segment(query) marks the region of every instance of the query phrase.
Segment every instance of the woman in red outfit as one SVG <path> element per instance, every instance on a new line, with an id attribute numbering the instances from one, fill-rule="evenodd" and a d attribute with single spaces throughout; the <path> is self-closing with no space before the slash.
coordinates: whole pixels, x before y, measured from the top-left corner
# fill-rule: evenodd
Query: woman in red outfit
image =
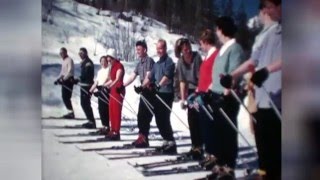
<path id="1" fill-rule="evenodd" d="M 111 129 L 107 136 L 105 137 L 109 140 L 120 140 L 121 115 L 122 110 L 122 106 L 125 93 L 125 89 L 123 87 L 123 79 L 125 71 L 123 66 L 120 62 L 116 57 L 116 53 L 115 49 L 109 49 L 106 56 L 111 65 L 110 76 L 110 80 L 103 85 L 105 86 L 110 90 L 109 109 L 109 117 L 111 124 Z"/>

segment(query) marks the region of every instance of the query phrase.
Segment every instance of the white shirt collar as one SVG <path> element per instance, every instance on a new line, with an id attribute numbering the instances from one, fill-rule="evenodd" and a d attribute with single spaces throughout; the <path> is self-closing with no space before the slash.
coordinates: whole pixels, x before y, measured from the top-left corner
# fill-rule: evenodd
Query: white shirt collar
<path id="1" fill-rule="evenodd" d="M 224 44 L 221 48 L 219 52 L 219 56 L 222 56 L 227 49 L 232 45 L 235 43 L 235 38 L 234 38 L 232 39 L 231 39 Z"/>
<path id="2" fill-rule="evenodd" d="M 205 59 L 206 60 L 215 52 L 216 48 L 214 46 L 210 48 Z"/>

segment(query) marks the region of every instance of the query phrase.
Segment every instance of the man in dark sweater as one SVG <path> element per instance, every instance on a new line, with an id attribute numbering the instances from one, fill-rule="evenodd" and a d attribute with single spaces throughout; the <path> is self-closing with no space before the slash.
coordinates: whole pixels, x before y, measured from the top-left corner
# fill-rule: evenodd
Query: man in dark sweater
<path id="1" fill-rule="evenodd" d="M 79 86 L 80 84 L 81 102 L 81 106 L 89 122 L 85 123 L 81 126 L 91 129 L 96 128 L 96 125 L 93 113 L 91 106 L 91 93 L 89 93 L 90 87 L 93 85 L 94 81 L 94 65 L 91 59 L 88 57 L 86 48 L 82 47 L 81 49 L 80 47 L 79 55 L 82 61 L 81 62 L 81 72 Z"/>
<path id="2" fill-rule="evenodd" d="M 170 120 L 170 116 L 171 112 L 164 104 L 164 103 L 171 108 L 174 98 L 173 78 L 174 76 L 175 65 L 172 59 L 168 56 L 167 51 L 166 41 L 160 38 L 156 46 L 158 55 L 160 59 L 153 65 L 149 79 L 148 79 L 151 84 L 152 90 L 156 96 L 154 104 L 154 111 L 156 123 L 161 135 L 164 140 L 162 147 L 156 149 L 166 154 L 173 154 L 177 153 L 176 145 L 174 140 L 173 133 Z"/>

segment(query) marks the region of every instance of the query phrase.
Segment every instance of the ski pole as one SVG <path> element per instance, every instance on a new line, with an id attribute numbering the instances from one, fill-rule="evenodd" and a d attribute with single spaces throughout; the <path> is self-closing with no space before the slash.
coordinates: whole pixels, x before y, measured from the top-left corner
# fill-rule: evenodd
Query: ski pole
<path id="1" fill-rule="evenodd" d="M 248 145 L 250 147 L 252 147 L 256 155 L 256 152 L 253 146 L 251 146 L 250 142 L 248 141 L 246 137 L 242 134 L 234 124 L 229 117 L 222 108 L 219 108 L 219 110 L 231 126 L 243 139 Z"/>
<path id="2" fill-rule="evenodd" d="M 101 93 L 107 102 L 106 104 L 109 104 L 109 100 L 107 96 L 106 96 L 102 90 L 101 89 Z"/>
<path id="3" fill-rule="evenodd" d="M 143 101 L 146 102 L 149 106 L 149 108 L 150 106 L 153 110 L 154 108 L 151 104 L 142 94 L 141 92 L 140 94 L 141 98 L 145 100 Z"/>
<path id="4" fill-rule="evenodd" d="M 266 92 L 265 93 L 267 96 L 270 102 L 271 106 L 274 110 L 276 114 L 282 123 L 282 121 L 281 114 L 277 107 L 276 106 L 271 98 L 269 93 L 267 91 L 265 87 L 265 86 L 262 85 L 262 89 Z"/>
<path id="5" fill-rule="evenodd" d="M 255 124 L 257 121 L 254 117 L 250 112 L 248 109 L 240 99 L 234 91 L 233 89 L 230 89 L 231 93 L 238 102 L 244 107 L 251 117 Z"/>
<path id="6" fill-rule="evenodd" d="M 189 126 L 184 123 L 177 115 L 177 114 L 173 112 L 171 108 L 161 99 L 162 98 L 158 96 L 160 95 L 156 94 L 155 95 L 160 101 L 161 103 L 162 101 L 163 106 L 164 104 L 166 108 L 167 106 L 168 110 L 169 110 L 174 114 L 183 125 L 189 129 Z"/>
<path id="7" fill-rule="evenodd" d="M 129 111 L 135 115 L 138 115 L 126 106 L 123 104 L 117 99 L 113 96 L 112 97 L 111 93 L 109 93 L 109 96 L 122 106 L 124 107 Z"/>
<path id="8" fill-rule="evenodd" d="M 201 106 L 209 118 L 213 121 L 215 119 L 213 117 L 204 105 L 201 105 Z"/>
<path id="9" fill-rule="evenodd" d="M 224 116 L 227 121 L 231 126 L 243 139 L 247 144 L 250 147 L 252 147 L 252 149 L 256 157 L 258 157 L 256 150 L 255 150 L 254 146 L 251 146 L 251 145 L 247 139 L 238 129 L 234 124 L 229 117 L 222 108 L 219 108 L 219 110 L 223 116 Z M 241 161 L 246 165 L 247 169 L 247 173 L 248 172 L 250 168 L 249 167 L 248 163 L 243 160 Z"/>
<path id="10" fill-rule="evenodd" d="M 148 103 L 147 99 L 143 98 L 143 97 L 141 94 L 141 98 L 143 102 L 144 102 L 150 113 L 154 116 L 155 116 L 154 113 L 151 108 L 152 108 L 154 107 L 150 107 Z M 150 105 L 151 105 L 151 104 L 150 103 Z"/>
<path id="11" fill-rule="evenodd" d="M 89 96 L 89 92 L 87 91 L 79 85 L 81 91 L 82 91 L 87 95 Z M 98 96 L 97 98 L 101 100 L 102 102 L 107 103 L 107 102 L 100 97 Z M 93 102 L 97 103 L 94 101 L 93 101 Z M 90 98 L 90 100 L 91 100 L 91 99 Z"/>
<path id="12" fill-rule="evenodd" d="M 120 93 L 120 95 L 128 105 L 137 116 L 137 114 L 135 110 L 134 110 L 130 104 L 125 98 L 122 93 L 121 95 Z"/>

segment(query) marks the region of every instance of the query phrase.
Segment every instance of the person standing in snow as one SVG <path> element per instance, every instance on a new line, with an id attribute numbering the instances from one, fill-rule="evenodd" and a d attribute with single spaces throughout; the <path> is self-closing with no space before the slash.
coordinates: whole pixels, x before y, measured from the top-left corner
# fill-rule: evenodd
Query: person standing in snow
<path id="1" fill-rule="evenodd" d="M 236 161 L 238 150 L 238 139 L 237 132 L 232 127 L 219 110 L 221 107 L 237 128 L 237 117 L 239 110 L 239 104 L 229 91 L 224 88 L 220 83 L 220 74 L 228 74 L 238 67 L 243 61 L 245 57 L 242 48 L 236 41 L 234 37 L 237 29 L 232 18 L 224 16 L 217 19 L 216 24 L 216 34 L 219 40 L 223 45 L 221 47 L 213 65 L 212 76 L 212 81 L 210 89 L 211 91 L 211 98 L 210 103 L 213 110 L 213 118 L 211 130 L 213 132 L 210 138 L 214 145 L 212 151 L 212 155 L 216 158 L 216 162 L 212 161 L 207 161 L 213 163 L 205 163 L 208 167 L 213 166 L 213 172 L 219 172 L 219 166 L 227 166 L 232 169 L 234 169 L 236 165 Z M 239 81 L 236 81 L 235 87 L 239 87 Z M 234 173 L 229 175 L 234 176 Z"/>
<path id="2" fill-rule="evenodd" d="M 109 118 L 111 122 L 111 128 L 109 132 L 106 136 L 106 139 L 109 140 L 116 141 L 120 140 L 121 115 L 123 102 L 125 94 L 125 89 L 123 85 L 123 79 L 125 71 L 124 68 L 119 59 L 117 59 L 115 49 L 110 48 L 112 49 L 108 49 L 107 54 L 106 56 L 111 65 L 110 74 L 110 79 L 103 85 L 110 91 L 109 108 Z"/>
<path id="3" fill-rule="evenodd" d="M 204 108 L 208 109 L 207 108 L 207 104 L 205 104 L 205 95 L 211 93 L 210 89 L 212 82 L 212 76 L 211 76 L 214 63 L 219 50 L 217 47 L 217 38 L 212 30 L 207 29 L 202 32 L 199 40 L 200 44 L 201 50 L 205 52 L 206 56 L 201 64 L 199 71 L 199 79 L 197 87 L 194 93 L 190 94 L 187 100 L 189 108 L 197 108 L 199 112 L 197 118 L 196 118 L 199 124 L 200 128 L 201 137 L 204 145 L 206 155 L 204 160 L 199 163 L 208 169 L 212 168 L 212 162 L 217 161 L 213 155 L 215 146 L 215 142 L 211 140 L 214 135 L 213 126 L 213 122 L 209 116 L 206 112 Z"/>
<path id="4" fill-rule="evenodd" d="M 173 132 L 170 120 L 170 116 L 171 112 L 164 104 L 168 105 L 171 109 L 173 104 L 174 96 L 173 79 L 174 77 L 175 65 L 172 59 L 168 56 L 167 51 L 167 45 L 165 40 L 161 39 L 157 42 L 156 48 L 159 59 L 154 65 L 148 78 L 148 83 L 150 83 L 151 90 L 155 96 L 154 107 L 154 111 L 156 123 L 160 133 L 164 141 L 163 145 L 155 150 L 168 154 L 177 154 L 177 149 L 173 134 Z"/>
<path id="5" fill-rule="evenodd" d="M 189 106 L 187 106 L 187 99 L 188 95 L 194 94 L 198 84 L 199 78 L 199 72 L 202 61 L 200 54 L 197 52 L 192 50 L 191 44 L 189 40 L 185 38 L 181 38 L 176 41 L 175 50 L 176 57 L 179 58 L 177 65 L 177 72 L 180 89 L 180 95 L 181 99 L 180 104 L 182 109 L 187 109 L 188 124 L 189 124 L 191 140 L 192 146 L 190 151 L 186 155 L 191 157 L 196 160 L 202 159 L 203 150 L 202 148 L 203 142 L 201 134 L 200 122 L 198 118 L 198 113 L 196 109 Z"/>
<path id="6" fill-rule="evenodd" d="M 154 60 L 148 56 L 147 51 L 147 45 L 145 41 L 136 41 L 136 51 L 139 61 L 133 73 L 124 85 L 126 87 L 132 83 L 139 75 L 141 85 L 137 87 L 134 87 L 136 93 L 141 94 L 140 100 L 139 105 L 137 117 L 139 132 L 138 138 L 131 144 L 138 148 L 142 148 L 149 147 L 148 134 L 149 136 L 150 125 L 153 115 L 149 110 L 142 98 L 144 97 L 150 104 L 153 104 L 154 98 L 152 94 L 148 89 L 147 80 L 150 75 L 152 68 L 154 64 Z"/>
<path id="7" fill-rule="evenodd" d="M 109 103 L 108 105 L 109 97 L 109 93 L 105 91 L 103 91 L 103 86 L 110 78 L 110 67 L 107 60 L 106 56 L 102 56 L 100 59 L 101 68 L 97 73 L 96 81 L 95 82 L 92 86 L 89 91 L 92 95 L 92 92 L 97 98 L 98 96 L 98 105 L 99 113 L 102 124 L 103 127 L 97 132 L 102 135 L 106 135 L 108 134 L 110 130 L 109 121 Z"/>
<path id="8" fill-rule="evenodd" d="M 280 21 L 281 21 L 281 0 L 263 0 L 267 12 L 273 20 L 278 22 L 278 24 L 268 31 L 261 43 L 251 55 L 250 59 L 248 60 L 239 67 L 225 76 L 220 81 L 221 85 L 228 89 L 232 87 L 234 79 L 237 80 L 243 74 L 251 70 L 252 65 L 258 69 L 251 78 L 251 81 L 256 85 L 255 90 L 255 97 L 258 109 L 253 115 L 257 121 L 254 128 L 255 130 L 255 138 L 257 146 L 259 158 L 259 165 L 264 165 L 266 172 L 265 179 L 272 179 L 276 180 L 281 179 L 281 121 L 272 107 L 268 97 L 269 95 L 277 108 L 281 113 L 281 68 L 282 64 L 281 49 L 282 42 L 281 44 L 282 33 Z"/>
<path id="9" fill-rule="evenodd" d="M 63 46 L 60 50 L 60 56 L 62 59 L 62 65 L 60 73 L 58 78 L 54 83 L 55 85 L 60 84 L 62 85 L 61 89 L 63 102 L 66 107 L 68 111 L 68 113 L 62 116 L 63 118 L 70 119 L 74 119 L 74 113 L 71 101 L 73 86 L 74 86 L 73 82 L 74 70 L 74 63 L 72 59 L 68 56 L 67 49 L 64 47 Z"/>
<path id="10" fill-rule="evenodd" d="M 95 129 L 96 125 L 93 113 L 91 106 L 91 95 L 89 91 L 94 82 L 94 65 L 92 61 L 88 56 L 87 49 L 83 47 L 79 49 L 79 55 L 82 61 L 81 62 L 81 70 L 79 86 L 80 86 L 80 96 L 81 106 L 89 122 L 88 122 L 81 125 L 85 128 L 91 129 Z M 74 81 L 77 85 L 78 81 L 78 80 Z"/>

